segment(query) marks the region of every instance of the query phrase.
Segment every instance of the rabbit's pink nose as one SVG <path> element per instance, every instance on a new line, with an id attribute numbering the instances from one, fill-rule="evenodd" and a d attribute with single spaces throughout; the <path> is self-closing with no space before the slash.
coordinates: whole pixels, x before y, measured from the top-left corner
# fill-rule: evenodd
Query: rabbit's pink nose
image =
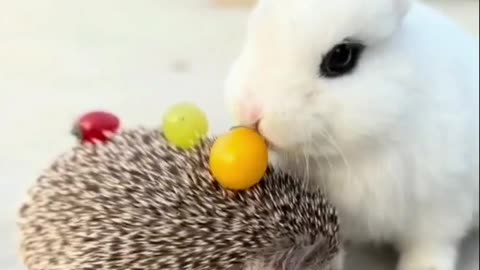
<path id="1" fill-rule="evenodd" d="M 242 109 L 242 124 L 256 128 L 257 128 L 262 116 L 262 110 L 260 106 L 256 104 L 244 104 L 243 108 Z"/>

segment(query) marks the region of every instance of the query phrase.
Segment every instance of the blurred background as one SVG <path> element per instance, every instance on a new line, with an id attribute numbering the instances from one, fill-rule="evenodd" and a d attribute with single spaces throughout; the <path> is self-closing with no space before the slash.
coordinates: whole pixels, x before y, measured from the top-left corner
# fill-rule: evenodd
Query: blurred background
<path id="1" fill-rule="evenodd" d="M 23 270 L 18 261 L 15 220 L 18 208 L 28 188 L 42 170 L 59 154 L 76 142 L 69 133 L 73 122 L 79 114 L 95 109 L 109 110 L 120 116 L 124 126 L 159 126 L 165 108 L 178 101 L 193 101 L 208 113 L 213 133 L 224 131 L 229 126 L 230 120 L 224 109 L 222 91 L 224 77 L 243 40 L 246 18 L 253 0 L 81 0 L 0 0 L 0 270 Z M 479 0 L 433 0 L 428 2 L 464 26 L 466 30 L 478 36 Z M 383 254 L 358 252 L 351 256 L 350 268 L 358 270 L 393 269 L 391 257 Z M 478 242 L 473 240 L 465 245 L 461 269 L 478 269 Z"/>

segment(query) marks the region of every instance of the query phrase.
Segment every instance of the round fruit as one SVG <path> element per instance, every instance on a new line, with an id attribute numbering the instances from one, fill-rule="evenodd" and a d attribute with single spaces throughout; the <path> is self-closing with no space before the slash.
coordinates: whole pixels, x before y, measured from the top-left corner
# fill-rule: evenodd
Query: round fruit
<path id="1" fill-rule="evenodd" d="M 244 190 L 249 188 L 260 182 L 266 172 L 268 165 L 268 148 L 266 142 L 262 136 L 253 129 L 243 127 L 239 127 L 231 130 L 230 132 L 218 138 L 215 142 L 211 149 L 210 156 L 210 170 L 215 179 L 225 188 L 233 190 Z"/>
<path id="2" fill-rule="evenodd" d="M 88 142 L 92 143 L 101 142 L 106 142 L 110 139 L 112 135 L 118 132 L 120 126 L 120 122 L 119 118 L 112 114 L 107 112 L 101 111 L 93 111 L 82 115 L 72 129 L 72 133 L 83 143 Z"/>
<path id="3" fill-rule="evenodd" d="M 167 112 L 164 117 L 162 126 L 164 135 L 169 142 L 178 147 L 184 149 L 192 148 L 196 145 L 207 135 L 209 126 L 207 118 L 204 112 L 195 105 L 188 103 L 180 103 L 171 107 Z"/>

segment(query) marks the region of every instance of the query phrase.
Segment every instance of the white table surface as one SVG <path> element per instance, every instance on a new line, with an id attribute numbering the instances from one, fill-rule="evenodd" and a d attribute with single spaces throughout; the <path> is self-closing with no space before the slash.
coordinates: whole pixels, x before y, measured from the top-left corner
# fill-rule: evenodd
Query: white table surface
<path id="1" fill-rule="evenodd" d="M 69 132 L 72 122 L 77 115 L 88 110 L 99 108 L 113 111 L 119 115 L 126 126 L 145 125 L 157 125 L 166 107 L 177 101 L 190 100 L 202 106 L 207 112 L 212 125 L 212 132 L 221 132 L 229 126 L 229 120 L 222 103 L 223 78 L 242 41 L 247 10 L 223 10 L 211 7 L 206 0 L 41 0 L 0 0 L 0 260 L 0 270 L 22 270 L 16 255 L 17 248 L 15 220 L 17 210 L 27 188 L 54 157 L 75 143 Z M 352 251 L 348 264 L 350 270 L 368 270 L 393 269 L 394 255 L 382 250 L 375 251 L 361 249 Z M 440 7 L 478 36 L 478 1 L 457 1 L 438 2 Z M 462 252 L 462 270 L 478 269 L 478 235 L 474 235 Z"/>

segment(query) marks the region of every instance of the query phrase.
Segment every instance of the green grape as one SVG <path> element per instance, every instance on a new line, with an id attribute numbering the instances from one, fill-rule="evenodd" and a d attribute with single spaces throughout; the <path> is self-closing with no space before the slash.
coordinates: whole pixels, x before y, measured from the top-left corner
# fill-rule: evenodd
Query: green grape
<path id="1" fill-rule="evenodd" d="M 200 142 L 207 134 L 209 126 L 207 118 L 204 112 L 195 105 L 188 103 L 179 103 L 170 108 L 165 115 L 163 121 L 163 131 L 166 138 L 169 142 L 178 147 L 184 149 L 192 148 Z"/>

